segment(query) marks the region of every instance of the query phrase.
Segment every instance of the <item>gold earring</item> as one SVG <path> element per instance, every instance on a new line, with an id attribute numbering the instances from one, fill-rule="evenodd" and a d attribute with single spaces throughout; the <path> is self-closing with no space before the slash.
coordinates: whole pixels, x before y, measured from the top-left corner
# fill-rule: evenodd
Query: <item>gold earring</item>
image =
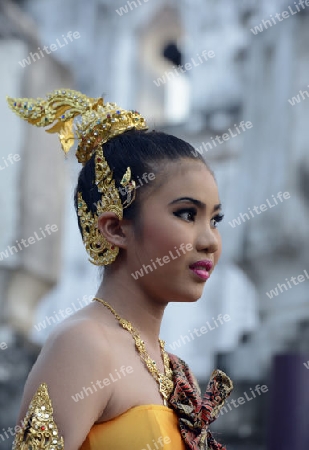
<path id="1" fill-rule="evenodd" d="M 112 244 L 104 237 L 98 228 L 98 217 L 105 209 L 98 207 L 98 214 L 93 214 L 89 211 L 85 202 L 80 192 L 78 192 L 78 214 L 80 218 L 80 223 L 82 230 L 83 241 L 87 252 L 90 257 L 89 261 L 95 265 L 108 265 L 114 262 L 119 252 L 119 247 Z M 121 213 L 114 211 L 117 215 L 117 216 L 121 221 Z"/>

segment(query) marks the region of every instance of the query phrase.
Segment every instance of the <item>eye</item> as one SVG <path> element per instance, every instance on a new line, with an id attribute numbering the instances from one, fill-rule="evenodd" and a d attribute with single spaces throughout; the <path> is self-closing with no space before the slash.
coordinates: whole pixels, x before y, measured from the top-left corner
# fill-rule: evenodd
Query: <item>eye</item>
<path id="1" fill-rule="evenodd" d="M 217 214 L 216 216 L 211 219 L 211 224 L 213 228 L 217 228 L 217 224 L 223 220 L 224 216 L 224 214 Z"/>
<path id="2" fill-rule="evenodd" d="M 184 215 L 187 215 L 187 219 L 184 220 L 194 221 L 194 217 L 195 217 L 197 213 L 196 209 L 192 208 L 184 208 L 186 209 L 182 209 L 175 212 L 173 213 L 178 217 L 184 217 Z"/>

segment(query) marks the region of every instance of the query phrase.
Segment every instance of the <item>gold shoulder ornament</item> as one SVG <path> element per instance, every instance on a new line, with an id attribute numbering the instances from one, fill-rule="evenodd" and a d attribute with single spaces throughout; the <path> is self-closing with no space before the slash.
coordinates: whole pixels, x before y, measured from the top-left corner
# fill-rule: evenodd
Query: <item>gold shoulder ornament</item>
<path id="1" fill-rule="evenodd" d="M 79 191 L 78 196 L 78 214 L 82 231 L 83 241 L 89 256 L 89 261 L 96 265 L 107 265 L 112 263 L 116 258 L 119 252 L 119 247 L 113 246 L 103 237 L 98 229 L 98 216 L 106 211 L 113 211 L 121 221 L 123 217 L 123 209 L 129 206 L 134 201 L 136 192 L 136 183 L 131 178 L 131 169 L 128 167 L 120 183 L 125 189 L 127 199 L 122 202 L 113 178 L 113 174 L 103 154 L 103 144 L 114 137 L 131 129 L 144 130 L 149 129 L 144 119 L 136 110 L 124 110 L 115 103 L 104 103 L 103 98 L 90 98 L 77 91 L 64 89 L 55 91 L 47 95 L 47 99 L 15 98 L 7 97 L 8 105 L 17 115 L 33 125 L 40 127 L 52 126 L 45 131 L 52 133 L 58 133 L 62 148 L 66 155 L 77 139 L 78 143 L 76 157 L 83 167 L 95 152 L 95 178 L 94 182 L 102 196 L 101 201 L 97 204 L 95 213 L 89 210 Z M 75 118 L 80 119 L 74 123 Z"/>
<path id="2" fill-rule="evenodd" d="M 13 445 L 12 450 L 64 450 L 64 442 L 63 438 L 59 436 L 57 425 L 55 423 L 53 417 L 53 409 L 51 400 L 48 393 L 47 385 L 42 383 L 33 397 L 26 415 L 23 421 L 23 425 L 19 432 L 16 433 L 15 439 Z"/>

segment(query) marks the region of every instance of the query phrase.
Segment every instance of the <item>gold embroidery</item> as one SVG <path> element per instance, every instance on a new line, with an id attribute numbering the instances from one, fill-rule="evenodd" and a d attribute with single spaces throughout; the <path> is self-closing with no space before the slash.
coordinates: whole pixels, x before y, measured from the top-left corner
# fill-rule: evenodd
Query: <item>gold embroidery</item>
<path id="1" fill-rule="evenodd" d="M 62 437 L 59 438 L 58 429 L 53 419 L 53 409 L 51 401 L 49 397 L 47 386 L 45 383 L 42 383 L 35 394 L 30 404 L 21 429 L 16 435 L 12 449 L 13 450 L 64 450 L 64 442 Z"/>

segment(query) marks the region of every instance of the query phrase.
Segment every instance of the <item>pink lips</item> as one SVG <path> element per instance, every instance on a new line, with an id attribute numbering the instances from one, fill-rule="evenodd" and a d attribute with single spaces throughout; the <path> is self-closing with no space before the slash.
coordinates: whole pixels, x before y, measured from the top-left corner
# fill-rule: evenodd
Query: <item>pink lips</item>
<path id="1" fill-rule="evenodd" d="M 212 269 L 213 265 L 212 261 L 208 260 L 200 260 L 202 261 L 198 261 L 193 264 L 189 266 L 192 271 L 201 278 L 205 280 L 207 280 L 210 276 L 209 271 Z"/>

